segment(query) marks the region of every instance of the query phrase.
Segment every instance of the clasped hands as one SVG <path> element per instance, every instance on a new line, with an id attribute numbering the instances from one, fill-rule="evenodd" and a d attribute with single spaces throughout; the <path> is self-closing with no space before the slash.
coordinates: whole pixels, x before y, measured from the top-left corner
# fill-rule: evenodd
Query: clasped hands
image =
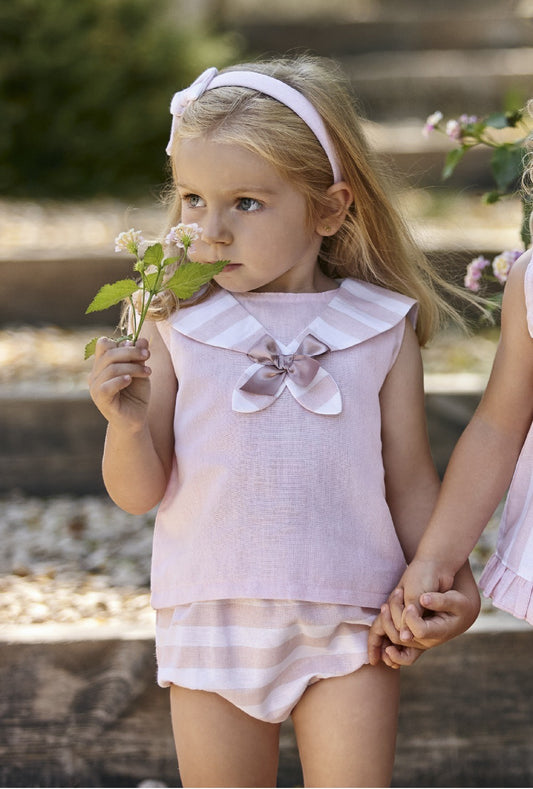
<path id="1" fill-rule="evenodd" d="M 368 649 L 370 665 L 376 665 L 381 661 L 393 669 L 413 664 L 424 651 L 447 641 L 467 630 L 476 619 L 480 609 L 480 598 L 468 564 L 454 577 L 440 573 L 436 564 L 432 562 L 414 559 L 383 606 L 369 633 Z"/>

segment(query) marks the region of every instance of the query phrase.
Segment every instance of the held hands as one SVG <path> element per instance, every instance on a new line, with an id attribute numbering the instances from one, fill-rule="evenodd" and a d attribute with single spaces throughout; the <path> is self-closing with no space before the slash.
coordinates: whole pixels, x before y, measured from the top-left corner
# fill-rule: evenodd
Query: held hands
<path id="1" fill-rule="evenodd" d="M 479 611 L 479 595 L 468 564 L 456 576 L 456 589 L 450 589 L 454 582 L 453 576 L 445 577 L 436 570 L 436 565 L 415 559 L 404 574 L 396 589 L 392 592 L 372 627 L 369 636 L 369 661 L 374 666 L 381 660 L 394 669 L 414 663 L 424 650 L 443 643 L 464 632 L 475 620 Z M 418 593 L 414 590 L 436 589 L 438 590 Z"/>
<path id="2" fill-rule="evenodd" d="M 99 339 L 96 345 L 94 365 L 89 376 L 89 387 L 91 396 L 97 407 L 110 424 L 121 425 L 130 430 L 140 429 L 145 423 L 150 395 L 150 386 L 149 377 L 152 371 L 145 364 L 150 355 L 147 339 L 140 338 L 134 347 L 131 343 L 119 344 L 104 337 Z"/>

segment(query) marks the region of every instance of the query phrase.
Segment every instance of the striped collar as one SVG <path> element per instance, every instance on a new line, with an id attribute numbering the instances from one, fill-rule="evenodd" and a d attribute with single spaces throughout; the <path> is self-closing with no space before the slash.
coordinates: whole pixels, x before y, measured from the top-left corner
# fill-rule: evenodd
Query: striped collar
<path id="1" fill-rule="evenodd" d="M 407 316 L 416 324 L 417 303 L 408 297 L 372 284 L 352 279 L 344 279 L 327 304 L 321 307 L 319 313 L 303 331 L 286 346 L 277 341 L 278 351 L 286 357 L 297 354 L 305 338 L 309 335 L 327 346 L 330 352 L 342 350 L 357 345 L 394 327 Z M 204 344 L 248 354 L 269 335 L 263 325 L 243 307 L 230 292 L 220 289 L 206 301 L 192 307 L 176 311 L 169 319 L 169 324 L 179 333 Z M 261 365 L 257 361 L 244 371 L 235 388 L 233 396 L 233 410 L 245 412 L 261 410 L 271 404 L 287 387 L 302 406 L 316 413 L 335 414 L 342 410 L 340 393 L 336 384 L 321 365 L 314 379 L 305 387 L 298 383 L 288 374 L 280 378 L 279 390 L 270 395 L 250 393 L 242 389 L 257 372 Z"/>

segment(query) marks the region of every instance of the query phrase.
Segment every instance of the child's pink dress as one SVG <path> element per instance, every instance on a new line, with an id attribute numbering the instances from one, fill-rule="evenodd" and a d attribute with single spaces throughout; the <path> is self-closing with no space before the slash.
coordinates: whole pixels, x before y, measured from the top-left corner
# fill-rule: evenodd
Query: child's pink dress
<path id="1" fill-rule="evenodd" d="M 412 299 L 366 283 L 344 280 L 338 289 L 322 293 L 231 293 L 221 290 L 200 305 L 182 309 L 157 325 L 172 357 L 179 388 L 174 423 L 176 454 L 170 482 L 157 516 L 152 569 L 152 604 L 157 610 L 156 640 L 159 684 L 215 692 L 255 718 L 274 723 L 286 719 L 308 686 L 320 678 L 348 675 L 367 663 L 368 628 L 406 565 L 387 504 L 381 446 L 379 391 L 401 347 L 407 315 L 414 323 L 417 309 Z"/>
<path id="2" fill-rule="evenodd" d="M 500 525 L 496 552 L 490 559 L 480 579 L 480 586 L 485 595 L 491 598 L 495 606 L 533 625 L 533 424 L 524 443 L 509 490 Z M 533 259 L 527 268 L 525 278 L 525 292 L 529 333 L 533 338 Z"/>

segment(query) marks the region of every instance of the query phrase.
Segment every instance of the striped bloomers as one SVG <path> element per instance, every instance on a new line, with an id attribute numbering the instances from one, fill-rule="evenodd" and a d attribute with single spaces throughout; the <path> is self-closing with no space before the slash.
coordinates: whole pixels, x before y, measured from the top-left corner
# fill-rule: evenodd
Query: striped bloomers
<path id="1" fill-rule="evenodd" d="M 288 718 L 308 686 L 323 678 L 348 675 L 368 662 L 367 649 L 368 631 L 379 610 L 354 606 L 283 600 L 240 599 L 202 602 L 157 610 L 156 643 L 158 670 L 158 684 L 165 688 L 172 684 L 187 688 L 215 692 L 251 716 L 267 722 L 278 723 Z"/>

